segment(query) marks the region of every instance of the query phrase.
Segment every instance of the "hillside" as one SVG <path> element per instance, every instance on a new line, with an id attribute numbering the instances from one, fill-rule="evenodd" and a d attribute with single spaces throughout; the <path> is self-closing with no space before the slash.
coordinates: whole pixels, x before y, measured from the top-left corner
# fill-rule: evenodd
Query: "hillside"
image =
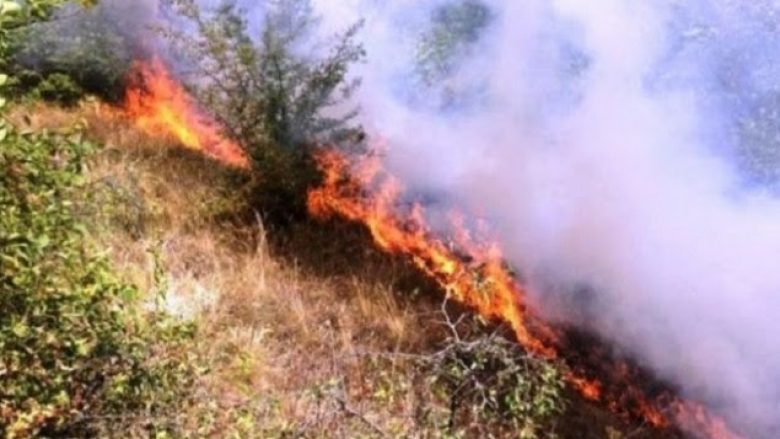
<path id="1" fill-rule="evenodd" d="M 469 312 L 443 300 L 443 293 L 402 257 L 391 257 L 376 249 L 362 227 L 338 221 L 324 223 L 310 220 L 277 226 L 265 224 L 242 196 L 247 175 L 164 139 L 149 137 L 95 102 L 70 110 L 44 105 L 16 108 L 11 116 L 23 129 L 55 131 L 85 120 L 87 137 L 104 146 L 90 161 L 87 179 L 109 189 L 110 197 L 89 216 L 92 233 L 123 278 L 149 292 L 159 291 L 159 297 L 147 297 L 150 305 L 156 302 L 179 319 L 194 322 L 198 329 L 188 354 L 202 369 L 186 401 L 180 401 L 174 430 L 187 436 L 234 437 L 483 437 L 487 434 L 510 437 L 524 433 L 512 430 L 513 413 L 522 421 L 524 412 L 484 413 L 473 419 L 467 405 L 481 403 L 465 394 L 461 402 L 447 392 L 442 367 L 454 367 L 439 358 L 440 353 L 456 345 L 455 336 L 472 345 L 489 344 L 493 337 L 504 337 L 502 329 L 469 316 Z M 578 438 L 671 438 L 648 427 L 627 424 L 564 388 L 561 412 L 545 423 L 545 437 Z M 495 355 L 516 355 L 498 364 L 486 349 L 487 373 L 502 374 L 501 367 L 534 367 L 535 362 L 509 350 Z M 446 323 L 464 319 L 454 334 Z M 450 417 L 452 403 L 464 404 Z M 471 353 L 463 351 L 459 360 L 467 361 Z M 495 383 L 494 391 L 507 391 Z M 135 427 L 143 431 L 141 418 Z"/>
<path id="2" fill-rule="evenodd" d="M 418 0 L 407 2 L 296 0 L 0 0 L 0 438 L 265 438 L 774 439 L 780 436 L 780 345 L 766 334 L 780 333 L 780 272 L 774 267 L 780 240 L 780 84 L 775 73 L 780 47 L 767 17 L 780 17 L 780 5 L 764 0 L 737 7 L 727 0 L 692 2 L 455 0 Z"/>

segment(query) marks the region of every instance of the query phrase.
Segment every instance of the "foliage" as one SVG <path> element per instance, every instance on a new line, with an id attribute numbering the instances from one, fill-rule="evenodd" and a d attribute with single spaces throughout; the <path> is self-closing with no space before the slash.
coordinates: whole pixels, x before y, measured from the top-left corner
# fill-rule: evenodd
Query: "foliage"
<path id="1" fill-rule="evenodd" d="M 434 388 L 447 400 L 448 408 L 447 428 L 451 434 L 485 437 L 492 432 L 504 430 L 522 439 L 556 438 L 555 427 L 557 419 L 565 410 L 564 383 L 560 366 L 548 361 L 528 356 L 517 343 L 494 333 L 471 338 L 463 338 L 457 329 L 461 322 L 453 322 L 447 315 L 447 324 L 451 334 L 438 352 L 421 360 L 423 367 L 427 370 Z M 446 301 L 443 306 L 446 312 Z"/>
<path id="2" fill-rule="evenodd" d="M 12 67 L 19 78 L 17 94 L 32 92 L 31 96 L 70 105 L 87 92 L 111 101 L 118 101 L 124 96 L 124 79 L 132 61 L 132 51 L 131 42 L 120 29 L 133 25 L 122 21 L 122 13 L 134 20 L 133 13 L 112 4 L 111 7 L 84 8 L 73 5 L 63 9 L 56 20 L 30 26 L 24 31 L 17 32 L 13 40 Z M 74 91 L 81 94 L 74 97 Z"/>
<path id="3" fill-rule="evenodd" d="M 417 104 L 432 105 L 438 111 L 461 106 L 465 103 L 479 98 L 482 86 L 471 77 L 461 77 L 459 70 L 466 60 L 472 58 L 475 48 L 493 18 L 493 13 L 487 5 L 480 0 L 457 0 L 443 4 L 434 9 L 430 26 L 420 37 L 416 52 L 415 77 L 420 82 L 416 92 L 422 96 L 415 96 Z"/>
<path id="4" fill-rule="evenodd" d="M 0 316 L 0 433 L 5 437 L 105 435 L 141 417 L 148 434 L 170 430 L 163 415 L 175 403 L 183 403 L 196 374 L 184 348 L 192 335 L 192 327 L 171 320 L 159 312 L 141 312 L 140 294 L 137 289 L 118 280 L 105 260 L 89 244 L 86 226 L 76 213 L 88 190 L 83 174 L 86 159 L 95 147 L 82 140 L 78 130 L 60 133 L 21 133 L 0 117 L 0 308 L 4 311 Z M 7 76 L 0 76 L 0 84 L 7 81 Z"/>
<path id="5" fill-rule="evenodd" d="M 12 37 L 14 33 L 27 27 L 34 22 L 41 21 L 47 19 L 54 8 L 63 4 L 66 0 L 0 0 L 0 71 L 6 71 L 8 68 L 8 51 L 10 50 Z M 85 6 L 94 4 L 96 0 L 80 0 L 79 3 Z"/>
<path id="6" fill-rule="evenodd" d="M 469 46 L 478 41 L 491 19 L 491 12 L 482 2 L 475 0 L 463 0 L 446 4 L 436 9 L 432 18 L 432 27 L 421 37 L 417 52 L 419 73 L 425 82 L 431 84 L 452 73 L 459 58 L 463 56 Z"/>
<path id="7" fill-rule="evenodd" d="M 177 33 L 168 34 L 177 42 L 190 49 L 190 54 L 197 65 L 197 74 L 206 79 L 204 87 L 196 87 L 200 96 L 211 110 L 221 117 L 232 135 L 243 142 L 252 153 L 258 153 L 256 145 L 274 144 L 286 148 L 298 147 L 307 142 L 330 137 L 338 132 L 356 115 L 354 111 L 335 118 L 325 114 L 327 109 L 338 104 L 351 95 L 358 83 L 347 79 L 348 66 L 364 57 L 363 49 L 353 40 L 361 24 L 354 25 L 336 38 L 327 55 L 318 59 L 306 56 L 301 46 L 309 42 L 317 22 L 308 0 L 283 0 L 268 4 L 262 30 L 257 38 L 250 34 L 250 24 L 234 2 L 225 2 L 212 14 L 204 14 L 193 0 L 171 0 L 179 12 L 197 27 L 195 37 Z"/>
<path id="8" fill-rule="evenodd" d="M 265 211 L 298 212 L 302 209 L 305 192 L 318 175 L 309 160 L 307 147 L 316 142 L 335 142 L 354 137 L 358 130 L 349 124 L 357 114 L 355 110 L 337 115 L 336 107 L 349 98 L 359 84 L 357 80 L 348 80 L 348 67 L 362 59 L 365 51 L 353 41 L 360 27 L 360 22 L 326 43 L 313 41 L 318 21 L 308 0 L 283 0 L 262 3 L 265 13 L 261 30 L 255 36 L 245 14 L 232 1 L 224 2 L 212 13 L 203 13 L 194 0 L 169 0 L 178 12 L 194 26 L 194 34 L 171 31 L 165 33 L 190 57 L 197 79 L 191 84 L 203 104 L 219 118 L 229 135 L 239 141 L 252 159 L 258 181 L 254 190 Z M 320 53 L 306 53 L 303 46 L 320 48 Z"/>
<path id="9" fill-rule="evenodd" d="M 45 77 L 33 90 L 31 94 L 33 99 L 57 102 L 67 106 L 74 105 L 84 96 L 85 92 L 69 75 L 61 73 L 53 73 Z"/>

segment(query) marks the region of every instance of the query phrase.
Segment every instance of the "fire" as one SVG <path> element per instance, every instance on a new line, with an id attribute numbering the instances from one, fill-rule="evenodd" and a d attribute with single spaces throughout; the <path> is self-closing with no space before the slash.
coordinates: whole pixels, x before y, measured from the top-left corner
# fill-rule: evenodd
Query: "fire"
<path id="1" fill-rule="evenodd" d="M 536 314 L 527 301 L 527 295 L 506 263 L 500 246 L 488 239 L 476 239 L 458 211 L 450 214 L 450 237 L 443 239 L 427 224 L 424 206 L 416 203 L 402 204 L 403 186 L 383 169 L 380 158 L 375 155 L 354 163 L 335 150 L 323 150 L 317 158 L 324 176 L 322 186 L 309 192 L 308 206 L 312 215 L 323 219 L 336 216 L 365 225 L 378 246 L 387 252 L 405 255 L 424 273 L 440 285 L 447 294 L 487 318 L 503 322 L 512 328 L 517 339 L 528 352 L 539 357 L 562 360 L 567 364 L 566 381 L 589 401 L 598 402 L 619 414 L 637 418 L 657 428 L 668 428 L 675 425 L 696 437 L 716 439 L 740 439 L 723 420 L 711 414 L 701 405 L 674 397 L 669 392 L 648 396 L 632 382 L 636 379 L 627 364 L 613 364 L 594 354 L 593 358 L 567 354 L 563 332 L 547 324 Z M 143 131 L 154 136 L 171 136 L 185 146 L 232 165 L 246 167 L 248 162 L 239 145 L 225 137 L 219 123 L 200 109 L 159 60 L 137 63 L 133 69 L 131 86 L 127 91 L 123 111 Z M 611 377 L 608 382 L 600 381 L 594 375 Z M 598 371 L 588 373 L 589 367 Z"/>
<path id="2" fill-rule="evenodd" d="M 412 205 L 407 218 L 401 219 L 395 215 L 396 203 L 401 192 L 401 187 L 398 181 L 380 173 L 376 157 L 361 164 L 354 172 L 358 179 L 349 178 L 351 169 L 347 159 L 330 150 L 318 157 L 325 176 L 323 186 L 309 193 L 309 209 L 313 215 L 323 218 L 337 214 L 350 220 L 365 223 L 377 244 L 386 251 L 409 255 L 417 267 L 434 279 L 454 298 L 476 309 L 485 317 L 504 320 L 510 323 L 518 339 L 530 352 L 545 357 L 555 357 L 555 352 L 548 347 L 547 341 L 536 336 L 529 323 L 533 319 L 527 313 L 527 305 L 508 271 L 504 268 L 501 253 L 497 246 L 485 246 L 472 242 L 465 230 L 460 235 L 458 244 L 468 251 L 471 261 L 467 264 L 443 241 L 429 239 L 433 235 L 425 223 L 422 205 Z M 382 176 L 386 178 L 371 197 L 362 196 L 364 185 L 369 185 Z"/>
<path id="3" fill-rule="evenodd" d="M 513 329 L 517 339 L 529 353 L 548 359 L 562 359 L 567 365 L 566 381 L 588 400 L 602 404 L 619 414 L 642 420 L 657 428 L 670 428 L 674 425 L 696 437 L 716 439 L 740 439 L 723 421 L 708 412 L 703 406 L 674 397 L 668 391 L 650 397 L 632 382 L 637 379 L 628 364 L 611 362 L 596 355 L 592 358 L 566 354 L 562 333 L 542 321 L 529 306 L 526 293 L 504 261 L 499 245 L 475 240 L 463 221 L 463 215 L 455 212 L 450 215 L 451 237 L 444 239 L 427 225 L 423 205 L 401 203 L 403 188 L 399 182 L 383 170 L 376 154 L 354 163 L 334 150 L 323 150 L 317 158 L 324 177 L 322 186 L 310 192 L 308 203 L 311 214 L 322 219 L 337 216 L 365 225 L 378 246 L 387 252 L 406 255 L 423 272 L 438 283 L 447 294 L 485 317 L 506 323 Z M 599 376 L 610 377 L 608 385 L 586 372 L 589 368 L 598 370 Z"/>
<path id="4" fill-rule="evenodd" d="M 163 63 L 157 57 L 149 61 L 137 61 L 130 74 L 130 86 L 126 92 L 123 108 L 125 115 L 131 119 L 140 130 L 152 136 L 172 137 L 186 147 L 200 151 L 213 158 L 234 166 L 246 167 L 248 162 L 239 145 L 225 137 L 221 126 L 218 122 L 201 110 L 179 82 L 175 80 Z"/>

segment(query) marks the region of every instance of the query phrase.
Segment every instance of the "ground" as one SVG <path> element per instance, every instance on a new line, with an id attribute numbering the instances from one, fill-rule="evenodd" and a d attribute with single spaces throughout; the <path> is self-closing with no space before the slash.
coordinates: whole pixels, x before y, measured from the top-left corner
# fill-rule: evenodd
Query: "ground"
<path id="1" fill-rule="evenodd" d="M 55 129 L 86 121 L 86 136 L 105 146 L 90 165 L 89 179 L 112 189 L 104 208 L 83 213 L 93 216 L 94 235 L 125 279 L 157 294 L 149 297 L 149 306 L 160 304 L 172 313 L 197 324 L 200 336 L 193 348 L 204 367 L 191 401 L 182 402 L 180 423 L 196 437 L 457 437 L 457 431 L 448 429 L 447 402 L 431 384 L 429 372 L 419 361 L 439 351 L 448 339 L 447 313 L 462 314 L 464 310 L 442 306 L 442 293 L 401 258 L 387 256 L 374 248 L 364 230 L 350 223 L 303 221 L 282 226 L 266 224 L 242 203 L 241 182 L 247 178 L 242 171 L 220 165 L 196 153 L 139 132 L 101 104 L 89 102 L 68 110 L 48 106 L 20 107 L 13 114 L 20 126 Z M 582 438 L 671 438 L 640 425 L 630 425 L 567 392 L 568 406 L 554 429 L 543 437 Z M 478 321 L 465 330 L 469 335 L 501 329 Z M 520 434 L 495 427 L 494 436 L 511 437 Z M 465 437 L 481 437 L 466 425 L 461 432 Z"/>

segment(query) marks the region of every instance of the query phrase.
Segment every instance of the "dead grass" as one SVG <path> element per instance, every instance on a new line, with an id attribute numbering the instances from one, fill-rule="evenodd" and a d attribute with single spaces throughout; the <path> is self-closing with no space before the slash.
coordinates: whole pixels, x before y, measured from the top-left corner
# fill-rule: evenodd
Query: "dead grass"
<path id="1" fill-rule="evenodd" d="M 378 389 L 406 376 L 399 361 L 393 370 L 381 370 L 365 353 L 415 350 L 432 331 L 420 310 L 398 300 L 398 291 L 386 280 L 396 276 L 397 265 L 345 272 L 325 278 L 309 267 L 323 252 L 315 251 L 304 257 L 291 251 L 306 251 L 295 238 L 269 244 L 262 221 L 235 221 L 222 217 L 232 194 L 226 193 L 241 176 L 191 152 L 163 146 L 166 142 L 148 138 L 96 104 L 85 104 L 74 111 L 40 105 L 16 110 L 14 120 L 34 130 L 59 130 L 85 121 L 90 139 L 106 145 L 89 172 L 93 180 L 109 186 L 121 203 L 137 206 L 138 212 L 112 212 L 96 224 L 95 237 L 108 249 L 116 267 L 130 281 L 151 292 L 161 287 L 154 274 L 156 263 L 164 266 L 164 307 L 181 317 L 197 320 L 202 334 L 199 348 L 213 370 L 198 388 L 199 398 L 217 410 L 193 407 L 197 418 L 218 412 L 214 419 L 199 419 L 209 437 L 265 437 L 290 435 L 312 437 L 351 437 L 378 434 L 378 430 L 402 433 L 411 429 L 412 407 L 398 400 L 388 406 L 387 399 L 396 397 Z M 331 259 L 323 265 L 344 263 Z"/>
<path id="2" fill-rule="evenodd" d="M 80 121 L 86 123 L 89 138 L 106 146 L 89 171 L 101 203 L 116 207 L 96 216 L 94 235 L 124 277 L 148 291 L 162 290 L 161 301 L 169 311 L 197 322 L 200 329 L 198 352 L 209 372 L 203 376 L 193 401 L 182 409 L 182 417 L 193 437 L 446 437 L 441 414 L 445 409 L 405 353 L 422 353 L 444 340 L 438 297 L 430 293 L 431 285 L 403 261 L 385 256 L 367 245 L 367 236 L 347 225 L 299 223 L 281 230 L 267 230 L 263 223 L 246 215 L 232 216 L 243 176 L 240 171 L 227 169 L 193 152 L 170 147 L 165 140 L 148 138 L 97 103 L 86 103 L 72 111 L 41 105 L 17 109 L 12 118 L 33 129 L 62 129 Z M 623 427 L 599 412 L 606 420 L 589 427 L 575 415 L 573 438 L 606 437 L 606 425 L 617 439 Z M 585 412 L 597 410 L 586 405 Z"/>

